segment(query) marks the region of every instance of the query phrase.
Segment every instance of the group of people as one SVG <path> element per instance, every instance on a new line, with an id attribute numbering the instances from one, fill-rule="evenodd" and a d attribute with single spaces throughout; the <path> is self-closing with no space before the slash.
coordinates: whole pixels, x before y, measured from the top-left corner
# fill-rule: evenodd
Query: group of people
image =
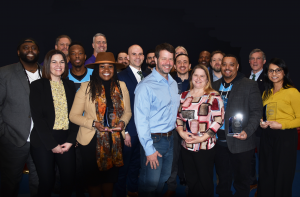
<path id="1" fill-rule="evenodd" d="M 187 196 L 214 196 L 213 169 L 215 165 L 218 180 L 216 192 L 220 196 L 249 196 L 250 191 L 257 188 L 256 196 L 292 196 L 292 184 L 296 168 L 297 148 L 297 127 L 300 127 L 300 94 L 291 81 L 287 65 L 282 59 L 273 58 L 266 65 L 266 55 L 261 49 L 255 49 L 250 52 L 249 61 L 252 70 L 251 74 L 247 76 L 240 72 L 238 60 L 236 56 L 218 51 L 211 52 L 203 51 L 199 54 L 198 65 L 192 66 L 186 49 L 182 46 L 174 47 L 167 43 L 160 44 L 145 54 L 139 45 L 133 45 L 115 55 L 107 50 L 107 41 L 104 34 L 98 32 L 93 38 L 94 53 L 88 60 L 82 43 L 72 41 L 68 35 L 61 35 L 56 39 L 55 48 L 47 53 L 43 62 L 39 65 L 39 45 L 32 37 L 21 40 L 17 48 L 20 62 L 0 68 L 0 196 L 17 196 L 25 162 L 29 170 L 29 185 L 31 196 L 50 197 L 57 174 L 60 180 L 60 196 L 72 196 L 72 192 L 76 190 L 76 196 L 83 196 L 87 189 L 90 197 L 113 196 L 114 191 L 116 196 L 175 196 L 177 175 L 181 183 L 186 185 Z M 257 180 L 255 167 L 256 163 L 255 147 L 259 157 L 259 179 Z M 162 194 L 165 183 L 169 186 L 167 192 Z M 232 182 L 236 191 L 233 195 L 231 189 Z"/>

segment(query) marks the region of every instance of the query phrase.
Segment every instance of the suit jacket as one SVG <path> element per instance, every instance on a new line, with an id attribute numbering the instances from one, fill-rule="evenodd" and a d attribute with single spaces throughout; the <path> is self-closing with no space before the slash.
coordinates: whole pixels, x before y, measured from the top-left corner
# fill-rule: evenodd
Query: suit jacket
<path id="1" fill-rule="evenodd" d="M 14 64 L 6 66 L 0 68 L 0 137 L 4 136 L 8 140 L 16 146 L 19 147 L 23 146 L 27 141 L 28 137 L 30 133 L 31 123 L 31 116 L 29 100 L 30 89 L 26 75 L 20 62 Z"/>
<path id="2" fill-rule="evenodd" d="M 261 95 L 261 97 L 265 89 L 264 84 L 264 72 L 262 72 L 258 78 L 256 82 L 257 82 Z M 246 77 L 249 78 L 251 74 Z"/>
<path id="3" fill-rule="evenodd" d="M 137 136 L 137 132 L 134 120 L 134 100 L 135 96 L 134 92 L 136 87 L 138 83 L 130 67 L 128 66 L 126 69 L 119 73 L 118 72 L 118 76 L 119 80 L 125 82 L 126 85 L 128 89 L 130 97 L 130 103 L 132 115 L 132 117 L 129 122 L 126 128 L 126 130 L 130 135 L 131 136 Z M 144 72 L 143 71 L 143 76 L 145 76 Z"/>
<path id="4" fill-rule="evenodd" d="M 74 102 L 69 116 L 71 121 L 76 124 L 80 126 L 77 136 L 77 140 L 81 145 L 85 145 L 89 144 L 95 134 L 95 129 L 92 125 L 94 120 L 97 120 L 95 102 L 90 99 L 89 90 L 88 86 L 89 82 L 85 82 L 81 84 L 80 88 L 76 93 Z M 124 112 L 120 120 L 124 121 L 126 127 L 131 117 L 131 113 L 130 104 L 129 94 L 126 86 L 124 82 L 120 81 L 120 87 L 122 91 L 123 96 L 124 108 Z M 83 112 L 85 114 L 82 116 Z M 123 132 L 124 135 L 124 131 Z"/>
<path id="5" fill-rule="evenodd" d="M 231 153 L 240 153 L 245 152 L 251 150 L 255 148 L 255 135 L 253 135 L 259 125 L 260 119 L 262 116 L 262 101 L 261 97 L 257 83 L 244 77 L 234 82 L 231 91 L 229 95 L 226 109 L 225 114 L 225 133 L 228 147 Z M 229 124 L 229 118 L 237 114 L 237 113 L 241 113 L 243 116 L 243 121 L 242 126 L 243 130 L 247 133 L 247 139 L 243 140 L 235 139 L 237 138 L 227 136 L 228 132 Z M 222 78 L 212 83 L 213 89 L 218 90 L 221 84 Z"/>
<path id="6" fill-rule="evenodd" d="M 31 145 L 35 147 L 40 147 L 43 145 L 48 151 L 54 148 L 59 144 L 54 138 L 52 134 L 53 128 L 55 121 L 55 110 L 54 106 L 50 82 L 47 78 L 42 78 L 31 83 L 30 90 L 30 104 L 34 127 L 31 133 L 30 137 Z M 68 115 L 70 111 L 74 100 L 76 92 L 74 82 L 67 79 L 62 79 L 65 91 L 67 101 L 68 109 Z M 78 126 L 69 121 L 69 126 L 67 142 L 75 144 L 76 140 L 76 136 L 78 131 Z"/>

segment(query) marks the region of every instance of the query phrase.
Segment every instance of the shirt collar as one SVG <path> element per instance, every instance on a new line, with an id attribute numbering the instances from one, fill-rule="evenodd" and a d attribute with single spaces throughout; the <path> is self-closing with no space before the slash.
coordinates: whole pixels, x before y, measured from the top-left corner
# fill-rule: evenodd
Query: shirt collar
<path id="1" fill-rule="evenodd" d="M 173 84 L 171 83 L 175 82 L 173 78 L 172 78 L 170 74 L 168 74 L 168 80 L 165 79 L 161 74 L 156 71 L 156 69 L 153 69 L 152 74 L 153 72 L 153 75 L 158 82 L 163 81 L 161 80 L 165 80 L 168 84 Z"/>
<path id="2" fill-rule="evenodd" d="M 142 71 L 140 70 L 139 70 L 130 65 L 129 66 L 131 69 L 133 73 L 137 73 L 138 71 Z"/>
<path id="3" fill-rule="evenodd" d="M 263 71 L 263 69 L 261 70 L 255 74 L 255 78 L 258 79 L 258 78 Z M 251 77 L 253 74 L 253 70 L 251 70 Z"/>

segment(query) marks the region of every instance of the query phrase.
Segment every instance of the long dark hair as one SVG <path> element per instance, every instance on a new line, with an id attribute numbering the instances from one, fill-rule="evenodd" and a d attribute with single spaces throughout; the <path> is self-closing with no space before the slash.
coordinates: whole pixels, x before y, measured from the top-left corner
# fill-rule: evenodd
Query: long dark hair
<path id="1" fill-rule="evenodd" d="M 90 100 L 91 98 L 93 102 L 94 101 L 96 97 L 96 96 L 98 92 L 100 96 L 101 95 L 102 87 L 102 81 L 103 81 L 99 75 L 99 65 L 95 65 L 94 68 L 94 72 L 93 70 L 92 74 L 90 78 L 90 81 L 88 85 L 90 88 L 88 93 L 90 94 Z M 112 78 L 111 79 L 112 84 L 111 85 L 111 90 L 109 91 L 114 91 L 114 88 L 117 87 L 118 87 L 119 90 L 122 98 L 123 98 L 122 91 L 120 87 L 120 84 L 118 79 L 117 74 L 116 66 L 114 64 L 114 74 Z"/>
<path id="2" fill-rule="evenodd" d="M 294 86 L 291 79 L 290 80 L 289 72 L 288 68 L 283 60 L 278 58 L 272 58 L 266 67 L 265 71 L 264 69 L 264 74 L 265 82 L 264 80 L 265 91 L 263 96 L 263 100 L 267 100 L 270 96 L 272 93 L 271 89 L 274 87 L 273 84 L 273 82 L 269 79 L 268 75 L 269 69 L 270 64 L 273 64 L 277 66 L 283 70 L 284 74 L 282 87 L 285 89 L 291 88 L 294 87 Z"/>

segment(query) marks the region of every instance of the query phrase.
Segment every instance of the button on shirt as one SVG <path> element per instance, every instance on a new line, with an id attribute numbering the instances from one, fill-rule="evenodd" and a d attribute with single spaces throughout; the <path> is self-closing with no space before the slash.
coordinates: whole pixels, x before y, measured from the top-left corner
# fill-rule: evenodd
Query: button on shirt
<path id="1" fill-rule="evenodd" d="M 131 69 L 138 83 L 141 81 L 141 77 L 137 72 L 141 70 L 138 70 L 132 66 L 130 64 L 129 66 Z"/>
<path id="2" fill-rule="evenodd" d="M 257 81 L 257 80 L 262 72 L 263 72 L 263 68 L 262 70 L 256 73 L 255 76 L 255 81 Z M 253 74 L 253 71 L 251 71 L 251 76 L 250 74 L 249 79 L 251 79 L 252 80 L 254 72 Z"/>
<path id="3" fill-rule="evenodd" d="M 138 84 L 135 91 L 134 118 L 137 130 L 138 135 L 140 142 L 143 147 L 145 151 L 146 156 L 152 155 L 156 150 L 153 145 L 153 141 L 151 138 L 151 133 L 166 133 L 174 129 L 177 115 L 178 108 L 180 103 L 180 95 L 178 95 L 178 90 L 176 81 L 168 73 L 168 81 L 154 69 L 153 69 L 152 73 Z"/>

